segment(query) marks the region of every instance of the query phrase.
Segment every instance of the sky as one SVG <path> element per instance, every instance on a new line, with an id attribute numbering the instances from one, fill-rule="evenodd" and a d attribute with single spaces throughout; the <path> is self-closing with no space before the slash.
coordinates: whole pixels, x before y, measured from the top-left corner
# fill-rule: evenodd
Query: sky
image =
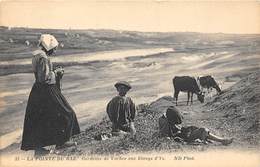
<path id="1" fill-rule="evenodd" d="M 260 34 L 260 1 L 194 1 L 185 1 L 143 0 L 139 1 L 131 0 L 126 1 L 118 0 L 33 0 L 0 0 L 0 26 L 23 27 L 43 28 L 82 29 L 107 29 L 124 30 L 141 31 L 174 32 L 184 32 L 225 33 L 248 34 Z"/>

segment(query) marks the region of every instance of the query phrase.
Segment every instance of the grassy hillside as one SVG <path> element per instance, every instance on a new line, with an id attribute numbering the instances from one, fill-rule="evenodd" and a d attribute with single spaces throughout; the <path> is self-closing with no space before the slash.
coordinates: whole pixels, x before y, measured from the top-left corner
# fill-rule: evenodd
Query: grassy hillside
<path id="1" fill-rule="evenodd" d="M 215 126 L 220 130 L 228 130 L 229 133 L 236 137 L 240 139 L 242 145 L 246 143 L 250 143 L 250 144 L 259 146 L 260 136 L 260 86 L 259 88 L 260 82 L 260 70 L 256 71 L 256 72 L 249 74 L 242 79 L 231 87 L 224 91 L 224 93 L 207 103 L 207 107 L 211 108 L 210 113 L 215 116 L 216 120 Z"/>

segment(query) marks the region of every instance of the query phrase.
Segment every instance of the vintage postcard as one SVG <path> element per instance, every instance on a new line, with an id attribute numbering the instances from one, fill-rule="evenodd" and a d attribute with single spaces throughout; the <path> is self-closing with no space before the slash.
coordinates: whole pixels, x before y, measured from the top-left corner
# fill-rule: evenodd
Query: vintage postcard
<path id="1" fill-rule="evenodd" d="M 260 167 L 260 128 L 260 1 L 236 1 L 194 0 L 190 1 L 168 0 L 8 0 L 0 0 L 0 166 L 12 167 L 25 166 L 114 166 L 155 166 L 212 167 L 228 166 L 245 167 Z"/>

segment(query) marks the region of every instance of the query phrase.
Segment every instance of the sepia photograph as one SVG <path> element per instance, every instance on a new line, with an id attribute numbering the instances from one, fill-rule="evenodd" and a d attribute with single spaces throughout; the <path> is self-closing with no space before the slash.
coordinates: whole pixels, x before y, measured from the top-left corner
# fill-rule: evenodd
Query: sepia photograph
<path id="1" fill-rule="evenodd" d="M 0 0 L 0 166 L 7 167 L 30 166 L 94 166 L 98 167 L 105 166 L 161 166 L 200 167 L 259 167 L 260 163 L 260 16 L 260 1 L 244 0 L 240 1 L 194 0 L 188 1 L 170 0 L 5 0 Z"/>

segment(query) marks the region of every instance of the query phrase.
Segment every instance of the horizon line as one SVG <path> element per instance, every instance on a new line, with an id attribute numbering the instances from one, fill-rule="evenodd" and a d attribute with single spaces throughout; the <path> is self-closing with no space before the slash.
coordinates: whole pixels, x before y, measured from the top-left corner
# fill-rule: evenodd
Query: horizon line
<path id="1" fill-rule="evenodd" d="M 218 34 L 235 35 L 260 35 L 260 33 L 235 33 L 217 32 L 209 32 L 191 31 L 151 31 L 133 30 L 120 29 L 102 28 L 68 28 L 50 28 L 32 27 L 16 26 L 12 26 L 0 25 L 0 28 L 5 27 L 3 28 L 10 29 L 8 28 L 25 29 L 33 29 L 50 30 L 59 30 L 76 31 L 93 30 L 97 30 L 118 31 L 133 32 L 150 33 L 192 33 L 209 34 Z"/>

